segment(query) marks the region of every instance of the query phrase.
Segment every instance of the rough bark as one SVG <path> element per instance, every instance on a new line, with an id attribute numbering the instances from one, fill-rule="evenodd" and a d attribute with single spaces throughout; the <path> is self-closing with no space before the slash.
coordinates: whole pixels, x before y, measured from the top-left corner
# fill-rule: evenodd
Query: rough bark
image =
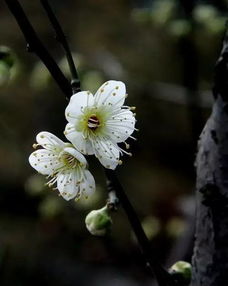
<path id="1" fill-rule="evenodd" d="M 226 35 L 220 57 L 216 65 L 215 72 L 215 83 L 213 91 L 215 101 L 214 102 L 212 113 L 206 124 L 200 137 L 196 161 L 197 177 L 196 195 L 197 201 L 196 235 L 195 240 L 194 254 L 192 259 L 193 267 L 193 271 L 192 286 L 223 286 L 228 285 L 228 36 Z"/>

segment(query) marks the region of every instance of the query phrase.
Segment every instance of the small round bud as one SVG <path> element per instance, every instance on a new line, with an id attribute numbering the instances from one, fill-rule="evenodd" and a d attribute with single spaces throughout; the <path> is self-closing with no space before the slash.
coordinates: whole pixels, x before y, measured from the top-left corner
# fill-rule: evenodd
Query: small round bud
<path id="1" fill-rule="evenodd" d="M 192 273 L 191 268 L 191 264 L 187 262 L 183 261 L 178 261 L 171 267 L 169 271 L 170 273 L 177 282 L 178 280 L 178 284 L 185 286 L 189 285 L 189 284 L 191 280 Z"/>
<path id="2" fill-rule="evenodd" d="M 87 215 L 85 220 L 86 226 L 88 230 L 92 235 L 99 236 L 103 236 L 107 234 L 110 230 L 112 224 L 112 220 L 109 214 L 109 212 L 107 206 L 106 206 L 103 208 L 98 210 L 94 210 L 92 211 Z"/>

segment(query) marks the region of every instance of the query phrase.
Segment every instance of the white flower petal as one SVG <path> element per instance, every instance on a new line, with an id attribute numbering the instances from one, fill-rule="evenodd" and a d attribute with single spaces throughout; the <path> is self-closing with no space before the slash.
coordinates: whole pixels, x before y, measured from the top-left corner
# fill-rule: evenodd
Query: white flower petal
<path id="1" fill-rule="evenodd" d="M 84 91 L 74 94 L 70 99 L 70 101 L 65 111 L 65 114 L 67 121 L 74 124 L 77 119 L 83 112 L 84 107 L 88 107 L 92 106 L 94 102 L 94 98 L 93 94 L 88 91 Z"/>
<path id="2" fill-rule="evenodd" d="M 82 191 L 82 195 L 86 197 L 87 197 L 93 194 L 95 190 L 95 182 L 94 178 L 91 173 L 87 170 L 85 170 L 84 173 L 84 181 L 81 185 L 80 187 Z"/>
<path id="3" fill-rule="evenodd" d="M 58 157 L 56 154 L 49 150 L 43 149 L 39 149 L 32 153 L 29 157 L 29 162 L 32 167 L 40 173 L 44 175 L 50 175 L 56 172 L 54 171 L 62 165 L 59 161 L 58 158 Z"/>
<path id="4" fill-rule="evenodd" d="M 98 138 L 97 140 L 93 142 L 94 149 L 95 155 L 99 160 L 104 167 L 110 169 L 115 169 L 119 163 L 119 154 L 120 156 L 119 148 L 116 144 L 109 140 L 105 138 Z"/>
<path id="5" fill-rule="evenodd" d="M 123 142 L 134 132 L 135 128 L 135 118 L 130 110 L 125 110 L 120 113 L 115 115 L 110 119 L 106 122 L 106 132 L 105 130 L 106 135 L 110 137 L 113 141 L 119 143 L 119 142 Z"/>
<path id="6" fill-rule="evenodd" d="M 126 88 L 124 83 L 120 81 L 117 81 L 111 80 L 106 82 L 99 88 L 94 97 L 95 97 L 95 103 L 98 107 L 101 106 L 109 106 L 115 109 L 121 107 L 124 103 L 126 96 Z"/>
<path id="7" fill-rule="evenodd" d="M 49 132 L 44 131 L 37 134 L 39 135 L 36 136 L 36 140 L 40 145 L 46 149 L 50 150 L 54 150 L 59 151 L 59 149 L 63 148 L 65 144 L 64 142 L 53 134 Z"/>
<path id="8" fill-rule="evenodd" d="M 87 164 L 87 162 L 84 156 L 74 148 L 70 147 L 66 147 L 65 146 L 64 151 L 70 154 L 75 158 L 81 163 L 82 163 L 85 168 Z"/>
<path id="9" fill-rule="evenodd" d="M 57 188 L 64 199 L 68 201 L 68 200 L 72 199 L 78 195 L 79 191 L 79 186 L 78 182 L 80 179 L 79 174 L 77 170 L 65 170 L 67 171 L 63 171 L 57 175 Z"/>
<path id="10" fill-rule="evenodd" d="M 76 131 L 75 126 L 70 123 L 69 122 L 66 126 L 65 131 L 64 133 L 67 139 L 73 144 L 76 149 L 82 153 L 87 155 L 91 155 L 94 154 L 92 146 L 89 140 L 87 140 L 83 137 L 83 133 L 81 132 Z"/>

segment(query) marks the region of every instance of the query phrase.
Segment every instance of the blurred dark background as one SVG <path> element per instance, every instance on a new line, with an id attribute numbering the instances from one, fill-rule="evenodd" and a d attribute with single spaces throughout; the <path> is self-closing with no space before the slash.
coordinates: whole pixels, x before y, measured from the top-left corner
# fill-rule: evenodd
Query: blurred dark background
<path id="1" fill-rule="evenodd" d="M 193 247 L 195 202 L 194 197 L 195 172 L 194 165 L 198 137 L 210 112 L 213 101 L 211 90 L 213 83 L 213 69 L 220 50 L 226 19 L 228 1 L 128 0 L 64 0 L 49 0 L 61 23 L 71 46 L 79 72 L 83 88 L 94 92 L 105 81 L 111 79 L 125 81 L 129 96 L 126 104 L 137 106 L 137 141 L 130 142 L 133 158 L 123 157 L 124 163 L 117 172 L 130 199 L 135 207 L 150 240 L 154 255 L 165 265 L 170 266 L 179 259 L 190 261 Z M 35 173 L 27 162 L 37 133 L 41 131 L 52 132 L 64 140 L 63 131 L 66 123 L 64 112 L 67 102 L 45 68 L 36 56 L 26 51 L 24 38 L 15 21 L 2 0 L 0 6 L 0 46 L 9 46 L 14 53 L 15 63 L 11 70 L 0 67 L 0 286 L 45 285 L 67 286 L 74 285 L 109 286 L 151 285 L 151 277 L 146 271 L 136 242 L 122 208 L 113 217 L 112 236 L 105 238 L 92 237 L 85 228 L 84 218 L 91 210 L 101 208 L 105 203 L 107 196 L 103 171 L 96 160 L 90 158 L 90 168 L 96 179 L 97 193 L 87 201 L 67 202 L 45 186 L 45 178 Z M 29 18 L 43 41 L 68 77 L 69 73 L 62 49 L 55 39 L 53 31 L 39 1 L 20 0 Z"/>

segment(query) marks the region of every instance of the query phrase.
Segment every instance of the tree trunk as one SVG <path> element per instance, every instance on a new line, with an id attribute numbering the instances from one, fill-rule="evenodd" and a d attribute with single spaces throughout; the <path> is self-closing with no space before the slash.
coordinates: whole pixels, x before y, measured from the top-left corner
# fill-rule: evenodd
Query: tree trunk
<path id="1" fill-rule="evenodd" d="M 197 202 L 197 210 L 196 229 L 194 253 L 192 261 L 193 267 L 193 271 L 192 286 L 223 286 L 228 285 L 228 36 L 226 35 L 223 44 L 223 48 L 215 69 L 215 83 L 213 91 L 215 101 L 214 102 L 212 113 L 206 124 L 200 137 L 198 153 L 196 158 L 197 178 L 196 194 Z"/>

